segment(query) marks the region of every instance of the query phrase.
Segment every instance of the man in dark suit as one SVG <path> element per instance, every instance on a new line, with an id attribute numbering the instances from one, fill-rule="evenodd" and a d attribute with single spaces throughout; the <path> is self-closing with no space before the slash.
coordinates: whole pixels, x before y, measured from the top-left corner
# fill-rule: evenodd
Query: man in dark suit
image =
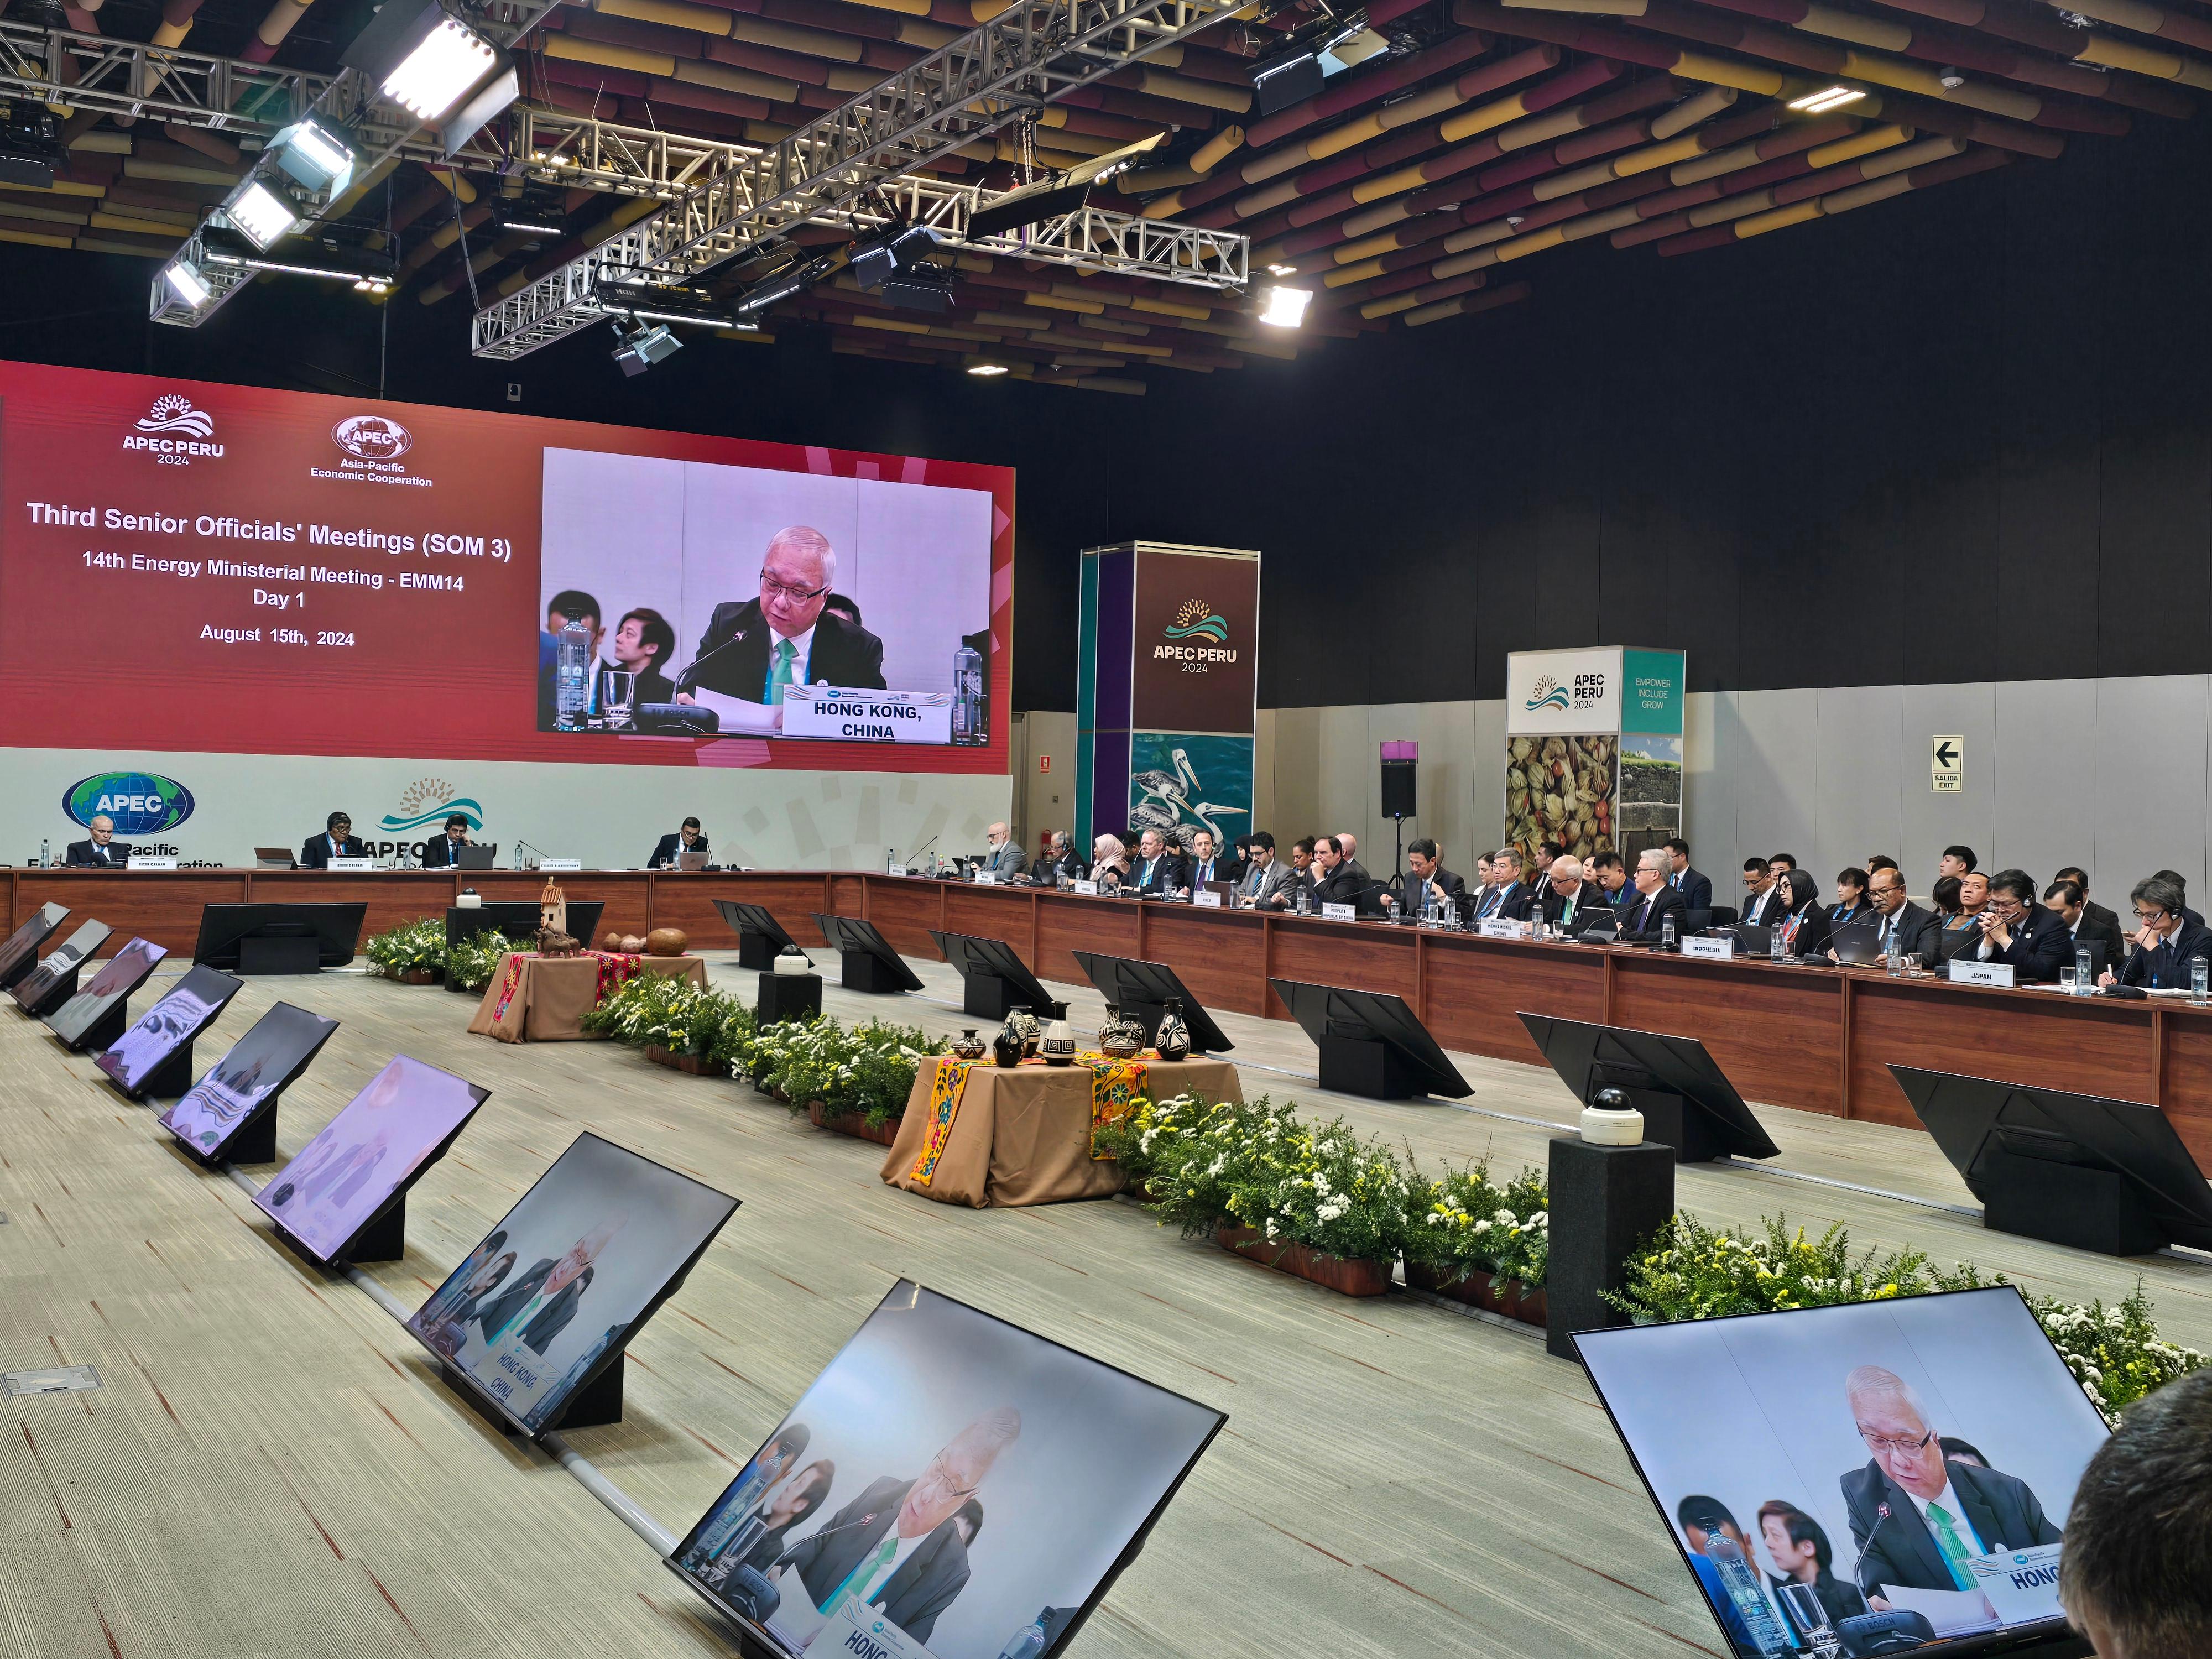
<path id="1" fill-rule="evenodd" d="M 1884 943 L 1887 955 L 1917 955 L 1923 963 L 1932 963 L 1937 954 L 1940 924 L 1934 914 L 1910 901 L 1900 871 L 1890 865 L 1873 868 L 1869 877 L 1868 896 L 1875 918 L 1878 938 Z"/>
<path id="2" fill-rule="evenodd" d="M 1571 937 L 1583 932 L 1589 917 L 1612 911 L 1602 889 L 1585 878 L 1581 860 L 1571 854 L 1554 858 L 1547 871 L 1546 884 L 1535 904 L 1543 921 Z"/>
<path id="3" fill-rule="evenodd" d="M 2053 878 L 2054 883 L 2063 882 L 2074 884 L 2080 890 L 2081 907 L 2089 919 L 2110 928 L 2115 935 L 2122 935 L 2118 915 L 2112 909 L 2094 901 L 2091 896 L 2089 881 L 2086 872 L 2081 866 L 2067 866 L 2057 870 Z"/>
<path id="4" fill-rule="evenodd" d="M 1672 918 L 1678 940 L 1686 929 L 1688 906 L 1680 892 L 1669 884 L 1671 872 L 1667 853 L 1662 848 L 1650 848 L 1640 854 L 1634 880 L 1635 896 L 1617 905 L 1620 939 L 1625 943 L 1653 944 L 1662 940 L 1665 923 Z"/>
<path id="5" fill-rule="evenodd" d="M 1498 878 L 1492 889 L 1476 901 L 1474 921 L 1498 920 L 1519 921 L 1528 920 L 1534 902 L 1534 890 L 1522 879 L 1521 858 L 1517 849 L 1510 847 L 1498 851 L 1492 858 L 1493 874 Z"/>
<path id="6" fill-rule="evenodd" d="M 2074 948 L 2071 933 L 2058 914 L 2035 903 L 2033 879 L 2018 869 L 2006 869 L 1990 878 L 1990 900 L 1982 914 L 1982 940 L 1965 954 L 1968 959 L 2011 963 L 2021 981 L 2056 981 L 2062 965 L 2072 965 Z"/>
<path id="7" fill-rule="evenodd" d="M 1036 884 L 1056 885 L 1063 877 L 1069 882 L 1085 878 L 1085 866 L 1074 849 L 1067 831 L 1051 831 L 1046 856 L 1031 867 L 1030 877 Z"/>
<path id="8" fill-rule="evenodd" d="M 1970 1462 L 1947 1460 L 1929 1418 L 1910 1385 L 1885 1368 L 1865 1364 L 1849 1373 L 1845 1393 L 1861 1437 L 1873 1454 L 1866 1466 L 1843 1474 L 1840 1482 L 1859 1559 L 1856 1580 L 1881 1609 L 1881 1586 L 1963 1592 L 1977 1587 L 1966 1561 L 1972 1556 L 2060 1542 L 2062 1531 L 2045 1516 L 2033 1490 L 2021 1480 Z"/>
<path id="9" fill-rule="evenodd" d="M 768 544 L 756 599 L 718 604 L 692 662 L 678 678 L 676 702 L 695 702 L 694 692 L 703 690 L 774 708 L 775 729 L 781 729 L 781 706 L 788 686 L 820 684 L 866 690 L 885 690 L 882 671 L 883 641 L 868 630 L 824 608 L 835 580 L 836 555 L 827 538 L 811 526 L 793 526 L 778 532 Z"/>
<path id="10" fill-rule="evenodd" d="M 1686 909 L 1711 910 L 1712 905 L 1712 887 L 1711 878 L 1690 866 L 1688 843 L 1677 836 L 1662 843 L 1668 860 L 1668 884 L 1683 896 Z"/>
<path id="11" fill-rule="evenodd" d="M 1416 918 L 1424 914 L 1430 901 L 1442 902 L 1454 915 L 1467 890 L 1464 878 L 1442 866 L 1440 849 L 1431 838 L 1419 836 L 1407 848 L 1407 869 L 1403 879 L 1406 899 Z M 1398 895 L 1385 892 L 1381 902 L 1395 910 L 1400 901 Z"/>
<path id="12" fill-rule="evenodd" d="M 2188 988 L 2192 983 L 2191 963 L 2199 958 L 2212 959 L 2212 928 L 2188 920 L 2184 890 L 2163 878 L 2153 877 L 2137 884 L 2130 897 L 2139 931 L 2131 936 L 2136 948 L 2117 974 L 2109 963 L 2099 983 L 2108 985 L 2116 982 L 2152 989 Z"/>
<path id="13" fill-rule="evenodd" d="M 2065 923 L 2075 945 L 2093 945 L 2101 950 L 2100 965 L 2120 964 L 2125 954 L 2125 943 L 2117 927 L 2099 922 L 2091 914 L 2081 890 L 2073 880 L 2057 879 L 2045 889 L 2042 902 Z"/>
<path id="14" fill-rule="evenodd" d="M 1018 841 L 1013 838 L 1006 822 L 1000 821 L 988 825 L 986 835 L 988 851 L 982 865 L 982 872 L 994 876 L 1001 883 L 1011 882 L 1020 877 L 1027 868 L 1026 854 Z"/>
<path id="15" fill-rule="evenodd" d="M 1190 884 L 1194 892 L 1200 890 L 1207 882 L 1234 879 L 1235 860 L 1219 854 L 1212 832 L 1200 826 L 1191 833 Z"/>
<path id="16" fill-rule="evenodd" d="M 1346 858 L 1340 836 L 1321 836 L 1315 843 L 1313 902 L 1316 908 L 1324 904 L 1352 905 L 1357 908 L 1370 910 L 1376 907 L 1368 880 L 1353 862 Z"/>
<path id="17" fill-rule="evenodd" d="M 1357 841 L 1355 836 L 1349 832 L 1340 832 L 1334 837 L 1339 854 L 1340 867 L 1354 884 L 1364 889 L 1370 889 L 1376 886 L 1372 878 L 1356 855 Z"/>
<path id="18" fill-rule="evenodd" d="M 1791 908 L 1790 893 L 1778 884 L 1773 867 L 1768 860 L 1754 857 L 1746 859 L 1743 867 L 1744 907 L 1741 919 L 1742 924 L 1771 927 L 1781 921 Z"/>
<path id="19" fill-rule="evenodd" d="M 310 838 L 303 846 L 298 863 L 304 868 L 326 868 L 331 857 L 366 857 L 366 847 L 361 840 L 352 836 L 350 816 L 343 811 L 332 811 L 326 819 L 326 833 L 321 836 Z"/>
<path id="20" fill-rule="evenodd" d="M 647 703 L 666 704 L 673 698 L 673 683 L 666 672 L 677 643 L 672 627 L 658 611 L 640 607 L 625 613 L 614 634 L 609 653 L 613 660 L 595 663 L 594 709 L 602 708 L 606 702 L 606 675 L 612 671 L 629 672 L 635 677 L 631 708 Z"/>
<path id="21" fill-rule="evenodd" d="M 1586 875 L 1601 887 L 1609 902 L 1617 908 L 1638 902 L 1639 896 L 1632 881 L 1630 870 L 1623 863 L 1619 854 L 1609 849 L 1595 854 L 1585 863 Z"/>
<path id="22" fill-rule="evenodd" d="M 710 851 L 708 839 L 703 834 L 700 818 L 688 815 L 683 821 L 678 831 L 664 835 L 659 838 L 646 867 L 649 869 L 674 868 L 679 853 L 689 852 L 708 856 Z"/>
<path id="23" fill-rule="evenodd" d="M 594 1259 L 615 1229 L 609 1227 L 593 1231 L 559 1260 L 540 1258 L 529 1271 L 505 1285 L 498 1297 L 482 1305 L 476 1320 L 485 1344 L 499 1342 L 509 1324 L 528 1310 L 532 1299 L 542 1293 L 544 1298 L 520 1333 L 522 1344 L 542 1357 L 574 1318 L 580 1301 L 595 1275 Z"/>
<path id="24" fill-rule="evenodd" d="M 97 814 L 88 822 L 88 839 L 67 844 L 64 862 L 68 867 L 124 868 L 132 850 L 124 844 L 113 841 L 113 823 L 106 814 Z"/>
<path id="25" fill-rule="evenodd" d="M 1000 1405 L 968 1425 L 939 1452 L 918 1479 L 878 1478 L 815 1532 L 784 1553 L 774 1570 L 787 1598 L 793 1575 L 823 1615 L 833 1616 L 846 1598 L 877 1608 L 916 1643 L 928 1643 L 937 1618 L 954 1601 L 969 1578 L 964 1534 L 954 1519 L 977 1492 L 1000 1452 L 1020 1436 L 1021 1419 L 1012 1407 Z"/>
<path id="26" fill-rule="evenodd" d="M 421 866 L 425 870 L 453 866 L 458 864 L 458 852 L 460 848 L 470 844 L 468 818 L 457 812 L 448 816 L 442 834 L 425 842 Z"/>
<path id="27" fill-rule="evenodd" d="M 1158 830 L 1146 828 L 1139 837 L 1139 857 L 1132 870 L 1128 885 L 1139 894 L 1158 896 L 1188 896 L 1188 886 L 1187 866 L 1180 854 L 1169 846 Z"/>

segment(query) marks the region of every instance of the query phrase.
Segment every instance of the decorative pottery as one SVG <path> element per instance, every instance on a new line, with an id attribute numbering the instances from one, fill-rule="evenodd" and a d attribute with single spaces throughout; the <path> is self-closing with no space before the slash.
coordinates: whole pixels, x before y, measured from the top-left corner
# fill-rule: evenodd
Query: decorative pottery
<path id="1" fill-rule="evenodd" d="M 1076 1040 L 1066 1016 L 1066 1004 L 1055 1003 L 1048 1006 L 1048 1017 L 1040 1041 L 1039 1052 L 1048 1066 L 1063 1066 L 1072 1064 L 1077 1050 Z"/>
<path id="2" fill-rule="evenodd" d="M 1030 1058 L 1036 1055 L 1043 1034 L 1043 1023 L 1026 1006 L 1016 1006 L 1009 1010 L 1008 1024 L 1021 1034 L 1024 1047 L 1024 1055 Z"/>
<path id="3" fill-rule="evenodd" d="M 951 1050 L 957 1058 L 970 1061 L 980 1060 L 988 1050 L 988 1046 L 975 1030 L 971 1028 L 963 1030 L 960 1037 L 951 1044 Z"/>
<path id="4" fill-rule="evenodd" d="M 1012 1067 L 1018 1064 L 1026 1052 L 1026 1039 L 1016 1023 L 1018 1018 L 1025 1016 L 1025 1010 L 1012 1010 L 991 1044 L 994 1064 L 1001 1067 Z"/>
<path id="5" fill-rule="evenodd" d="M 621 950 L 623 944 L 623 936 L 617 931 L 610 929 L 600 939 L 600 949 L 608 952 L 616 952 Z"/>
<path id="6" fill-rule="evenodd" d="M 1115 1060 L 1130 1060 L 1142 1051 L 1146 1039 L 1139 1022 L 1122 1018 L 1116 1005 L 1108 1004 L 1106 1016 L 1098 1033 L 1098 1046 L 1101 1052 Z"/>
<path id="7" fill-rule="evenodd" d="M 786 945 L 775 959 L 774 972 L 780 975 L 805 975 L 811 972 L 812 963 L 795 945 Z"/>
<path id="8" fill-rule="evenodd" d="M 564 890 L 549 876 L 541 892 L 539 902 L 539 932 L 566 935 L 567 908 Z"/>
<path id="9" fill-rule="evenodd" d="M 623 935 L 619 943 L 620 951 L 626 954 L 638 954 L 643 951 L 645 941 L 640 935 Z"/>
<path id="10" fill-rule="evenodd" d="M 1188 1057 L 1191 1046 L 1189 1030 L 1182 1017 L 1182 1006 L 1180 998 L 1169 998 L 1164 1000 L 1164 1014 L 1154 1036 L 1153 1045 L 1162 1061 L 1181 1061 Z"/>
<path id="11" fill-rule="evenodd" d="M 683 930 L 672 927 L 654 928 L 646 936 L 646 954 L 659 957 L 674 957 L 684 954 L 689 938 Z"/>

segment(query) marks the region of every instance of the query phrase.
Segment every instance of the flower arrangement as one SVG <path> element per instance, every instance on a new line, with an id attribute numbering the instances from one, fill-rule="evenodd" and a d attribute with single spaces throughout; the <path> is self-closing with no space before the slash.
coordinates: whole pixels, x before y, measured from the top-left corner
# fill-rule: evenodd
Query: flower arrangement
<path id="1" fill-rule="evenodd" d="M 664 1048 L 677 1056 L 716 1060 L 750 1036 L 754 1023 L 753 1012 L 737 999 L 678 976 L 641 973 L 623 983 L 580 1023 L 587 1034 L 608 1036 L 632 1047 Z"/>
<path id="2" fill-rule="evenodd" d="M 859 1115 L 872 1128 L 903 1114 L 921 1059 L 949 1051 L 946 1043 L 916 1028 L 871 1020 L 849 1028 L 829 1015 L 804 1021 L 785 1021 L 760 1029 L 743 1054 L 732 1055 L 732 1071 L 780 1095 L 795 1114 L 805 1115 L 811 1102 L 820 1101 L 828 1116 Z"/>
<path id="3" fill-rule="evenodd" d="M 1409 1177 L 1406 1224 L 1401 1249 L 1408 1267 L 1429 1267 L 1447 1282 L 1462 1279 L 1474 1272 L 1485 1272 L 1533 1291 L 1544 1286 L 1548 1259 L 1548 1189 L 1543 1172 L 1529 1167 L 1501 1188 L 1492 1182 L 1487 1163 L 1476 1163 L 1434 1178 L 1417 1174 Z"/>
<path id="4" fill-rule="evenodd" d="M 1761 1234 L 1711 1229 L 1688 1214 L 1679 1213 L 1630 1260 L 1626 1290 L 1607 1299 L 1640 1321 L 1660 1322 L 1859 1302 L 2011 1283 L 2008 1278 L 1963 1263 L 1948 1270 L 1932 1267 L 1923 1251 L 1852 1254 L 1840 1224 L 1814 1241 L 1779 1216 L 1765 1219 Z M 2091 1400 L 2112 1423 L 2131 1401 L 2206 1364 L 2206 1356 L 2160 1337 L 2152 1308 L 2139 1283 L 2128 1297 L 2108 1310 L 2100 1299 L 2084 1305 L 2022 1291 L 2028 1306 Z"/>
<path id="5" fill-rule="evenodd" d="M 411 923 L 406 923 L 371 937 L 363 948 L 372 968 L 388 978 L 398 979 L 408 972 L 437 971 L 446 967 L 447 951 L 443 921 L 428 918 Z"/>
<path id="6" fill-rule="evenodd" d="M 532 948 L 530 942 L 512 939 L 495 930 L 485 932 L 443 947 L 447 983 L 468 991 L 482 991 L 508 953 Z"/>

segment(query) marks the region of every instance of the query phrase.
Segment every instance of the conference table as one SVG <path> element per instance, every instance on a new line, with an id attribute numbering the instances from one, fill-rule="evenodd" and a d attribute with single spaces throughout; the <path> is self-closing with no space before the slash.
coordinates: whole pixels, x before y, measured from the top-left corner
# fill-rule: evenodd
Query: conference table
<path id="1" fill-rule="evenodd" d="M 905 956 L 939 961 L 931 929 L 1004 939 L 1045 980 L 1086 983 L 1072 952 L 1081 950 L 1166 963 L 1208 1009 L 1287 1019 L 1267 981 L 1275 977 L 1397 994 L 1447 1049 L 1541 1064 L 1517 1014 L 1523 1011 L 1701 1038 L 1747 1100 L 1914 1127 L 1918 1121 L 1886 1068 L 1893 1063 L 2159 1104 L 2200 1163 L 2212 1167 L 2212 1010 L 2167 1000 L 2123 1000 L 1888 977 L 1879 970 L 1692 959 L 1628 947 L 1498 939 L 1369 921 L 1345 921 L 854 872 L 560 872 L 568 898 L 604 900 L 603 932 L 681 927 L 694 950 L 736 946 L 714 902 L 719 897 L 763 905 L 802 943 L 818 939 L 815 913 L 868 919 Z M 110 951 L 137 934 L 188 954 L 204 903 L 366 901 L 369 933 L 442 912 L 464 886 L 488 899 L 534 899 L 546 878 L 534 872 L 84 871 L 2 870 L 9 931 L 50 901 L 111 926 Z"/>

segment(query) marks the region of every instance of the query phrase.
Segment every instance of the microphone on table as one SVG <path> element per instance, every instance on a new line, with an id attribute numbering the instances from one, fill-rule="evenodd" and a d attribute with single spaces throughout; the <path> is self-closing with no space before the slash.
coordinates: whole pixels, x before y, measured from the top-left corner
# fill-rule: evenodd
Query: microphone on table
<path id="1" fill-rule="evenodd" d="M 900 860 L 903 866 L 909 869 L 913 867 L 915 860 L 935 846 L 940 837 L 941 832 L 933 836 Z"/>
<path id="2" fill-rule="evenodd" d="M 514 846 L 514 849 L 518 860 L 525 852 L 539 860 L 551 855 L 518 837 Z M 518 863 L 517 868 L 523 867 Z"/>

